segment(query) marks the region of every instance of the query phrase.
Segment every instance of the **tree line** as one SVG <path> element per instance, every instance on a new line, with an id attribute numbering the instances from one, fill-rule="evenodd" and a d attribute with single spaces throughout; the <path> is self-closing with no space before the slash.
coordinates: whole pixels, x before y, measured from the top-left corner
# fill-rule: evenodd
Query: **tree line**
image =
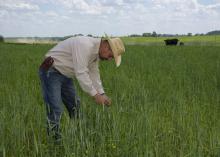
<path id="1" fill-rule="evenodd" d="M 159 34 L 154 31 L 151 33 L 135 34 L 128 35 L 128 37 L 170 37 L 185 36 L 197 36 L 212 35 L 220 35 L 220 29 L 219 31 L 217 30 L 213 31 L 212 31 L 205 34 L 203 33 L 197 33 L 193 35 L 192 33 L 182 34 Z"/>

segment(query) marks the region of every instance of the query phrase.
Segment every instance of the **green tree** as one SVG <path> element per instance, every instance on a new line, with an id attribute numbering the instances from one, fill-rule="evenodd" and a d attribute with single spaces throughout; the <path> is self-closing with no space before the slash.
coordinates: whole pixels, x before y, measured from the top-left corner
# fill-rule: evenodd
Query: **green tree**
<path id="1" fill-rule="evenodd" d="M 4 42 L 4 38 L 1 34 L 0 37 L 0 42 Z"/>
<path id="2" fill-rule="evenodd" d="M 143 33 L 142 35 L 143 37 L 147 37 L 151 36 L 151 33 Z"/>
<path id="3" fill-rule="evenodd" d="M 192 36 L 192 33 L 188 33 L 187 36 Z"/>
<path id="4" fill-rule="evenodd" d="M 157 33 L 154 31 L 153 30 L 152 37 L 157 37 Z"/>

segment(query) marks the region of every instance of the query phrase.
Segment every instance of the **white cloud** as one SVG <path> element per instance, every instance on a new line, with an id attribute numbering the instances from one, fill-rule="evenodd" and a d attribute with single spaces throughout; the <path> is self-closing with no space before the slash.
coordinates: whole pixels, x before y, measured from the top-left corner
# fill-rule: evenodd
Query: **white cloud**
<path id="1" fill-rule="evenodd" d="M 24 1 L 16 0 L 0 0 L 0 7 L 1 9 L 12 10 L 39 10 L 39 9 L 38 5 L 29 3 Z"/>
<path id="2" fill-rule="evenodd" d="M 45 13 L 46 16 L 53 17 L 58 17 L 59 16 L 56 12 L 52 11 L 49 11 Z"/>
<path id="3" fill-rule="evenodd" d="M 196 0 L 152 0 L 154 5 L 155 6 L 153 8 L 154 12 L 159 12 L 159 14 L 163 14 L 163 16 L 166 20 L 171 21 L 176 21 L 180 22 L 184 24 L 188 22 L 194 21 L 203 21 L 205 23 L 209 21 L 210 22 L 218 17 L 219 17 L 220 13 L 216 8 L 218 8 L 218 4 L 210 5 L 203 5 L 197 2 L 199 1 Z M 194 26 L 196 23 L 194 22 Z"/>
<path id="4" fill-rule="evenodd" d="M 220 8 L 220 3 L 216 3 L 218 4 L 208 5 L 207 8 L 212 9 L 216 9 Z M 219 2 L 220 2 L 220 1 L 219 0 Z"/>
<path id="5" fill-rule="evenodd" d="M 4 10 L 0 10 L 0 18 L 4 18 L 4 17 L 8 16 L 8 11 Z"/>
<path id="6" fill-rule="evenodd" d="M 166 9 L 170 11 L 186 12 L 190 14 L 191 13 L 201 13 L 201 12 L 209 14 L 209 13 L 212 14 L 214 10 L 215 9 L 220 7 L 220 4 L 205 5 L 199 4 L 197 0 L 152 0 L 157 10 L 158 9 Z"/>
<path id="7" fill-rule="evenodd" d="M 92 1 L 93 3 L 90 2 L 90 3 L 85 0 L 59 0 L 59 3 L 65 7 L 71 10 L 76 10 L 83 14 L 99 15 L 107 13 L 110 13 L 114 11 L 114 10 L 111 6 L 107 6 L 101 5 L 103 4 L 98 1 Z"/>

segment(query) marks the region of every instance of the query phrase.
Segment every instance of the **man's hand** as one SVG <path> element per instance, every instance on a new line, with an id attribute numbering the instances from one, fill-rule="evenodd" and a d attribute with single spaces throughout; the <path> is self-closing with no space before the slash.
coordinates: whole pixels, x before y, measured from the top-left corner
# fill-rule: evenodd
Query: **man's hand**
<path id="1" fill-rule="evenodd" d="M 109 98 L 104 94 L 105 95 L 98 94 L 97 93 L 94 97 L 97 104 L 104 105 L 105 105 L 109 106 L 111 103 L 111 99 Z"/>
<path id="2" fill-rule="evenodd" d="M 106 105 L 111 105 L 111 99 L 107 96 L 104 94 L 105 95 L 101 95 L 106 99 L 105 104 Z"/>

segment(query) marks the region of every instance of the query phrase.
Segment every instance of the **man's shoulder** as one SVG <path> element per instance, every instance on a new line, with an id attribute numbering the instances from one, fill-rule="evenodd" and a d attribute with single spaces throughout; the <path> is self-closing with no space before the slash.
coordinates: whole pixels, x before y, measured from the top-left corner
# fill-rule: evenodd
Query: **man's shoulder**
<path id="1" fill-rule="evenodd" d="M 73 40 L 85 40 L 94 41 L 98 41 L 102 39 L 99 37 L 83 36 L 74 36 L 70 37 L 62 41 Z"/>
<path id="2" fill-rule="evenodd" d="M 87 36 L 79 36 L 75 37 L 76 40 L 87 41 L 94 42 L 102 40 L 100 39 L 102 38 L 98 38 Z"/>
<path id="3" fill-rule="evenodd" d="M 75 39 L 75 43 L 78 45 L 80 45 L 86 48 L 86 47 L 89 48 L 98 47 L 100 44 L 101 38 L 97 38 L 85 36 L 79 36 L 81 37 L 76 37 Z"/>
<path id="4" fill-rule="evenodd" d="M 58 43 L 62 44 L 60 43 L 65 44 L 70 44 L 85 45 L 91 45 L 99 43 L 101 40 L 101 38 L 97 38 L 86 36 L 74 36 L 72 37 L 71 37 L 60 42 Z"/>

